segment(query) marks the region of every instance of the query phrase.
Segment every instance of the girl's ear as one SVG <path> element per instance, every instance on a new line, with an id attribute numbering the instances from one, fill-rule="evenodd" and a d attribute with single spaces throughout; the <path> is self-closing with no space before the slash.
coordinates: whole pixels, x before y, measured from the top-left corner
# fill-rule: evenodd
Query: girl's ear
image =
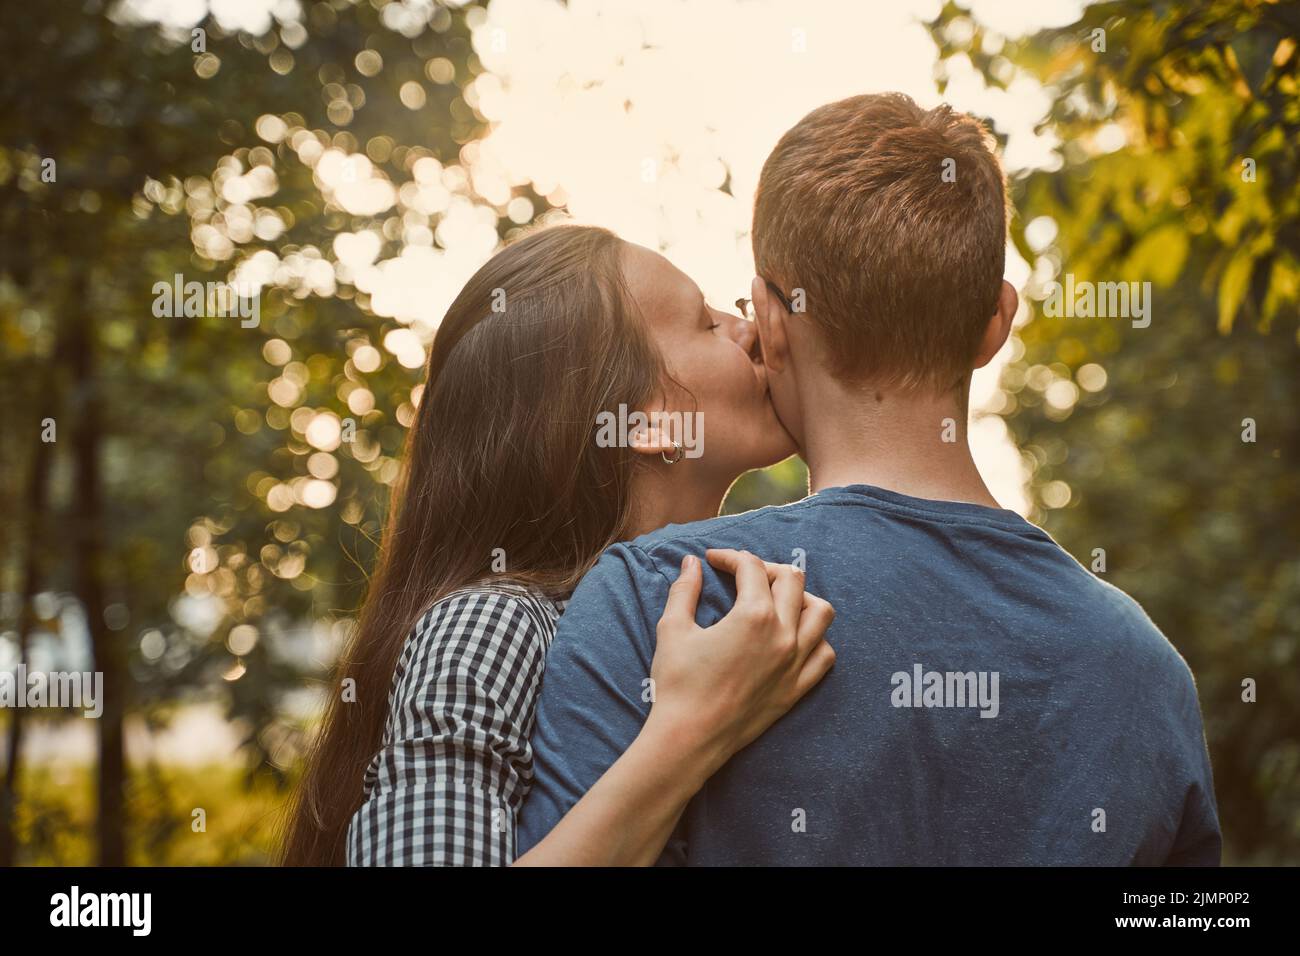
<path id="1" fill-rule="evenodd" d="M 667 433 L 655 426 L 648 426 L 634 430 L 628 434 L 628 443 L 630 448 L 639 453 L 649 455 L 673 453 L 676 448 Z"/>
<path id="2" fill-rule="evenodd" d="M 764 364 L 768 371 L 778 373 L 783 370 L 789 354 L 787 337 L 784 324 L 787 317 L 782 307 L 761 277 L 755 276 L 751 283 L 751 296 L 754 308 L 756 325 Z"/>

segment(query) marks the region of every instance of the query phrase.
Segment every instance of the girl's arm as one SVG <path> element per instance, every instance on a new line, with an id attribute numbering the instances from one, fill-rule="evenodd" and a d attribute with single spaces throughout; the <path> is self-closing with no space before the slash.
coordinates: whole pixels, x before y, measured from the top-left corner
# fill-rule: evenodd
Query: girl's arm
<path id="1" fill-rule="evenodd" d="M 353 816 L 347 835 L 347 862 L 353 866 L 484 866 L 509 864 L 515 855 L 515 815 L 527 789 L 528 729 L 542 673 L 547 642 L 526 590 L 470 588 L 439 601 L 417 623 L 396 669 L 384 743 L 364 775 L 365 800 Z"/>

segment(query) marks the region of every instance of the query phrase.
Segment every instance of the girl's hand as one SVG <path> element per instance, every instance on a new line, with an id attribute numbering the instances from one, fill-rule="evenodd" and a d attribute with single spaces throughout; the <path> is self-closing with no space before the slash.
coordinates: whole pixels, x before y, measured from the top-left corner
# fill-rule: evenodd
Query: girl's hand
<path id="1" fill-rule="evenodd" d="M 656 862 L 687 804 L 707 781 L 733 754 L 759 736 L 827 673 L 836 656 L 823 637 L 835 614 L 827 602 L 804 592 L 803 574 L 790 566 L 766 564 L 751 554 L 730 550 L 708 550 L 707 557 L 715 568 L 735 575 L 738 595 L 733 609 L 712 628 L 699 628 L 694 621 L 703 576 L 699 559 L 688 555 L 659 622 L 657 646 L 652 664 L 653 702 L 650 715 L 634 742 L 540 843 L 518 860 L 515 865 L 647 865 Z"/>
<path id="2" fill-rule="evenodd" d="M 665 733 L 677 745 L 702 756 L 709 776 L 736 752 L 749 744 L 785 713 L 830 670 L 836 654 L 823 638 L 836 613 L 828 602 L 805 592 L 803 573 L 791 566 L 768 563 L 745 551 L 711 549 L 705 553 L 712 567 L 735 575 L 738 596 L 732 610 L 714 626 L 701 629 L 694 620 L 702 581 L 702 570 L 698 557 L 686 556 L 657 628 L 657 646 L 652 665 L 653 704 L 645 729 Z"/>

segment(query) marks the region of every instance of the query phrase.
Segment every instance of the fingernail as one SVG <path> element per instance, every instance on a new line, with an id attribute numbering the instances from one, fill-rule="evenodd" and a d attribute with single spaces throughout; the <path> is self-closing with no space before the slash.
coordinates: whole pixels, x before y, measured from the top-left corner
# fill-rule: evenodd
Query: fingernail
<path id="1" fill-rule="evenodd" d="M 687 554 L 683 558 L 681 568 L 683 572 L 693 569 L 698 560 L 695 556 Z"/>

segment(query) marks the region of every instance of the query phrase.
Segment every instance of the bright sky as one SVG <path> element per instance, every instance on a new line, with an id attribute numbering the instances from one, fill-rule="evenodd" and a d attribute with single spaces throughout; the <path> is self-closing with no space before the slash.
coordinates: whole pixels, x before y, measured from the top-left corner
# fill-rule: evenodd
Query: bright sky
<path id="1" fill-rule="evenodd" d="M 921 22 L 936 17 L 941 0 L 835 3 L 804 0 L 521 0 L 491 0 L 486 13 L 472 11 L 474 48 L 488 71 L 467 88 L 466 97 L 491 123 L 487 137 L 462 151 L 460 166 L 421 160 L 411 183 L 399 188 L 361 154 L 350 157 L 309 140 L 298 152 L 330 199 L 356 214 L 378 214 L 395 206 L 437 219 L 436 230 L 416 222 L 405 227 L 403 251 L 378 262 L 378 236 L 367 233 L 340 235 L 332 250 L 338 265 L 300 256 L 289 262 L 263 251 L 240 267 L 242 281 L 292 283 L 329 296 L 342 280 L 369 294 L 372 309 L 411 326 L 387 335 L 383 344 L 405 366 L 418 369 L 437 323 L 462 285 L 495 247 L 498 210 L 521 222 L 534 213 L 525 199 L 510 204 L 512 188 L 529 183 L 578 222 L 598 224 L 663 253 L 697 281 L 712 303 L 725 308 L 747 290 L 753 267 L 748 234 L 755 181 L 767 153 L 782 133 L 810 109 L 841 97 L 869 91 L 900 90 L 927 106 L 941 102 L 934 83 L 935 48 Z M 1049 102 L 1032 81 L 1017 81 L 1006 91 L 986 89 L 965 58 L 950 64 L 946 101 L 961 109 L 992 117 L 1009 139 L 1004 161 L 1009 171 L 1052 163 L 1052 143 L 1033 133 Z M 127 7 L 141 17 L 186 30 L 201 19 L 207 5 L 223 25 L 259 32 L 301 17 L 297 0 L 128 0 Z M 977 416 L 971 432 L 976 458 L 996 497 L 1007 507 L 1027 512 L 1022 463 L 997 415 Z M 1076 19 L 1081 0 L 971 0 L 975 18 L 1012 37 Z M 974 410 L 996 407 L 998 371 L 1016 346 L 1013 342 L 975 379 Z M 385 22 L 397 30 L 427 18 L 433 0 L 406 0 L 385 10 Z M 226 200 L 275 192 L 277 184 L 251 181 L 256 169 L 224 183 Z M 204 226 L 194 237 L 216 259 L 232 239 Z M 227 208 L 225 220 L 276 232 L 276 223 Z M 1019 287 L 1031 270 L 1009 247 L 1008 278 Z"/>
<path id="2" fill-rule="evenodd" d="M 748 234 L 756 179 L 768 152 L 785 130 L 819 104 L 862 92 L 899 90 L 928 106 L 945 99 L 956 107 L 992 117 L 1010 138 L 1005 161 L 1010 170 L 1049 163 L 1052 145 L 1032 132 L 1049 102 L 1032 82 L 1016 83 L 1007 91 L 988 90 L 965 61 L 952 70 L 945 98 L 938 95 L 934 81 L 935 48 L 921 21 L 935 18 L 941 4 L 924 0 L 843 4 L 764 0 L 573 0 L 567 6 L 536 0 L 492 0 L 487 17 L 473 32 L 476 51 L 490 72 L 476 80 L 472 92 L 477 108 L 493 125 L 471 164 L 474 187 L 488 199 L 507 197 L 510 185 L 530 182 L 579 221 L 609 227 L 625 238 L 659 250 L 694 278 L 714 305 L 725 306 L 747 291 L 753 268 Z M 1003 505 L 1025 512 L 1022 465 L 1001 420 L 992 415 L 976 422 L 971 437 L 982 472 Z M 1072 21 L 1081 5 L 1067 0 L 976 0 L 973 13 L 990 25 L 1014 35 Z M 1010 354 L 1011 346 L 976 379 L 974 408 L 984 408 L 996 391 L 997 371 Z M 1008 276 L 1018 286 L 1030 270 L 1010 249 Z M 730 195 L 718 191 L 730 172 Z"/>

